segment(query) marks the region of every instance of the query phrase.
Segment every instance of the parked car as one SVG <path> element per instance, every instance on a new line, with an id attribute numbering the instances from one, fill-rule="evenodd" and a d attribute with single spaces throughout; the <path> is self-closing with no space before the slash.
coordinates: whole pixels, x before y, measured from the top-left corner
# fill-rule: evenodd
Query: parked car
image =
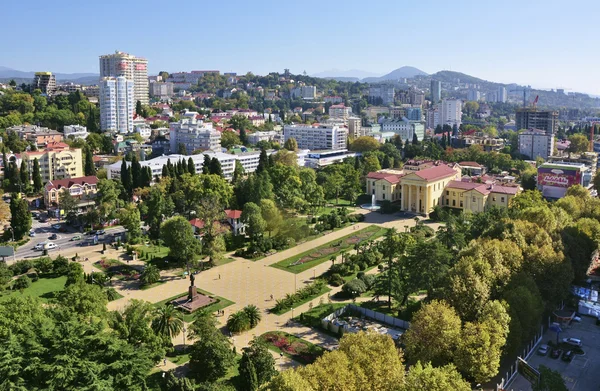
<path id="1" fill-rule="evenodd" d="M 578 323 L 582 321 L 581 317 L 579 316 L 574 316 L 572 319 L 573 322 L 578 322 Z"/>
<path id="2" fill-rule="evenodd" d="M 47 243 L 44 247 L 45 250 L 49 250 L 58 248 L 58 247 L 55 243 L 51 242 L 50 242 L 48 243 Z"/>
<path id="3" fill-rule="evenodd" d="M 562 356 L 562 360 L 568 362 L 572 361 L 574 355 L 573 351 L 569 350 L 570 351 L 565 351 Z"/>
<path id="4" fill-rule="evenodd" d="M 545 344 L 541 344 L 537 351 L 538 355 L 544 356 L 548 353 L 549 347 L 549 346 Z"/>
<path id="5" fill-rule="evenodd" d="M 53 227 L 51 228 L 57 229 L 55 230 L 59 230 L 60 229 L 62 225 L 60 224 L 55 224 L 51 226 Z"/>
<path id="6" fill-rule="evenodd" d="M 99 235 L 103 235 L 105 234 L 105 230 L 103 229 L 101 229 L 97 231 L 96 234 Z"/>
<path id="7" fill-rule="evenodd" d="M 34 250 L 40 251 L 43 250 L 46 243 L 44 242 L 40 242 L 42 243 L 39 243 L 34 246 Z"/>
<path id="8" fill-rule="evenodd" d="M 39 218 L 39 222 L 44 223 L 47 221 L 46 217 L 43 217 L 43 216 Z"/>
<path id="9" fill-rule="evenodd" d="M 567 344 L 579 347 L 583 346 L 582 345 L 582 343 L 580 339 L 574 338 L 565 338 L 561 341 Z"/>
<path id="10" fill-rule="evenodd" d="M 29 235 L 30 237 L 34 237 L 35 236 L 35 232 L 34 230 L 30 230 Z"/>
<path id="11" fill-rule="evenodd" d="M 86 231 L 86 235 L 95 235 L 96 233 L 96 231 L 95 230 L 91 230 L 87 232 Z"/>
<path id="12" fill-rule="evenodd" d="M 54 233 L 55 234 L 50 235 L 49 239 L 51 240 L 55 240 L 58 239 L 58 235 Z"/>
<path id="13" fill-rule="evenodd" d="M 83 238 L 82 235 L 77 235 L 73 236 L 70 240 L 70 241 L 74 241 L 81 240 Z"/>
<path id="14" fill-rule="evenodd" d="M 552 350 L 550 356 L 551 358 L 556 359 L 560 357 L 563 352 L 561 349 L 556 348 Z"/>

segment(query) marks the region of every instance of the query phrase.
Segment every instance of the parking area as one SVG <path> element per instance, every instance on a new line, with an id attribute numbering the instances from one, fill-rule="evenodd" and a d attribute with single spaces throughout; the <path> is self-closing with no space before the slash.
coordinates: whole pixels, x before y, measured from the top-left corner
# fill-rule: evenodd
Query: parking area
<path id="1" fill-rule="evenodd" d="M 551 358 L 550 350 L 547 354 L 543 356 L 537 353 L 537 349 L 527 361 L 531 365 L 536 368 L 542 365 L 561 373 L 566 385 L 569 390 L 600 390 L 600 384 L 599 380 L 600 372 L 600 326 L 596 326 L 596 319 L 588 316 L 583 316 L 580 323 L 573 322 L 571 325 L 563 328 L 563 332 L 560 335 L 560 341 L 564 338 L 576 338 L 581 340 L 582 344 L 583 355 L 574 355 L 572 362 L 564 361 L 562 357 L 556 358 Z M 532 390 L 530 383 L 519 374 L 514 381 L 507 388 L 507 390 L 522 391 Z M 550 341 L 556 342 L 556 333 L 548 330 L 544 335 L 542 342 L 539 344 L 546 344 Z"/>

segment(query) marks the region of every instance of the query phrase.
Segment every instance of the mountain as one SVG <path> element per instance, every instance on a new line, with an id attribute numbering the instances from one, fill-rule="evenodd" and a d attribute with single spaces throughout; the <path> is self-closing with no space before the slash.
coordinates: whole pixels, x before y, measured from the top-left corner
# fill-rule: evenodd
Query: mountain
<path id="1" fill-rule="evenodd" d="M 89 84 L 92 79 L 94 83 L 98 83 L 97 82 L 99 75 L 94 73 L 74 73 L 70 74 L 60 73 L 55 73 L 57 81 L 68 81 L 75 82 L 81 84 Z M 4 66 L 0 66 L 0 79 L 33 79 L 35 72 L 33 71 L 21 71 L 10 68 Z"/>
<path id="2" fill-rule="evenodd" d="M 311 75 L 314 77 L 325 78 L 331 79 L 348 81 L 350 79 L 354 80 L 358 80 L 369 77 L 377 77 L 380 75 L 378 74 L 366 71 L 354 69 L 348 70 L 331 69 Z"/>
<path id="3" fill-rule="evenodd" d="M 431 75 L 431 78 L 438 81 L 450 83 L 456 83 L 459 79 L 461 83 L 478 84 L 491 84 L 499 86 L 504 84 L 492 82 L 462 73 L 453 71 L 444 70 Z"/>
<path id="4" fill-rule="evenodd" d="M 403 66 L 387 74 L 380 77 L 371 77 L 360 80 L 363 82 L 373 83 L 385 81 L 390 80 L 397 80 L 403 78 L 412 78 L 416 76 L 427 76 L 428 74 L 414 67 L 408 66 Z"/>

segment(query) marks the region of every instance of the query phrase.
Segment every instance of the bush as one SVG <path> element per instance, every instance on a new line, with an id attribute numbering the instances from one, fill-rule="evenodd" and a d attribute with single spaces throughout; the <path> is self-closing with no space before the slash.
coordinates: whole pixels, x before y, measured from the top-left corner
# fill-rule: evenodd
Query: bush
<path id="1" fill-rule="evenodd" d="M 30 278 L 25 275 L 21 275 L 13 284 L 13 289 L 16 290 L 26 289 L 26 288 L 30 287 L 32 282 Z"/>
<path id="2" fill-rule="evenodd" d="M 224 237 L 226 249 L 228 251 L 233 251 L 241 248 L 244 247 L 245 243 L 245 237 L 242 235 L 234 235 L 231 233 L 227 233 Z"/>
<path id="3" fill-rule="evenodd" d="M 328 281 L 330 285 L 337 287 L 342 285 L 346 282 L 345 281 L 342 276 L 338 273 L 334 273 L 330 275 Z"/>
<path id="4" fill-rule="evenodd" d="M 358 278 L 362 281 L 363 281 L 367 289 L 368 290 L 372 289 L 376 281 L 376 278 L 378 278 L 374 275 L 368 274 L 370 275 L 364 275 L 361 277 Z"/>
<path id="5" fill-rule="evenodd" d="M 53 260 L 53 269 L 54 273 L 60 276 L 65 275 L 68 273 L 69 269 L 69 263 L 68 259 L 60 255 L 58 257 Z"/>
<path id="6" fill-rule="evenodd" d="M 35 266 L 33 261 L 31 260 L 21 260 L 9 266 L 9 267 L 13 273 L 14 276 L 20 275 L 25 273 Z"/>
<path id="7" fill-rule="evenodd" d="M 366 285 L 362 280 L 358 279 L 355 279 L 343 285 L 342 290 L 342 292 L 344 292 L 346 296 L 351 297 L 357 297 L 361 295 L 363 293 L 367 291 L 367 287 Z"/>

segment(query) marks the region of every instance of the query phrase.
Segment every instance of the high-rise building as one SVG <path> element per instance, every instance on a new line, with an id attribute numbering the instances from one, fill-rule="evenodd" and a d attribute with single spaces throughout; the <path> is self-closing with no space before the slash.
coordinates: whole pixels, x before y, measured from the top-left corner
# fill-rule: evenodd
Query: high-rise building
<path id="1" fill-rule="evenodd" d="M 33 81 L 31 88 L 32 91 L 36 89 L 40 89 L 43 94 L 51 95 L 56 89 L 56 80 L 55 76 L 50 72 L 36 72 Z"/>
<path id="2" fill-rule="evenodd" d="M 549 134 L 555 134 L 558 130 L 558 111 L 547 111 L 539 110 L 534 107 L 523 108 L 517 109 L 515 125 L 517 130 L 526 129 L 535 129 L 542 130 Z"/>
<path id="3" fill-rule="evenodd" d="M 441 113 L 440 124 L 454 126 L 452 125 L 460 126 L 462 118 L 462 101 L 459 99 L 449 100 L 451 99 L 443 99 L 441 106 Z"/>
<path id="4" fill-rule="evenodd" d="M 362 119 L 359 117 L 349 117 L 347 120 L 349 136 L 354 137 L 352 138 L 357 138 L 363 135 L 364 134 L 361 134 L 362 123 Z"/>
<path id="5" fill-rule="evenodd" d="M 293 137 L 297 142 L 299 149 L 320 150 L 334 150 L 345 149 L 347 145 L 348 130 L 344 127 L 340 127 L 336 125 L 319 125 L 284 125 L 284 142 Z"/>
<path id="6" fill-rule="evenodd" d="M 496 96 L 496 101 L 499 102 L 505 103 L 507 100 L 507 92 L 506 87 L 501 86 L 500 88 L 499 86 Z"/>
<path id="7" fill-rule="evenodd" d="M 481 95 L 479 91 L 474 89 L 470 89 L 467 94 L 467 100 L 470 101 L 479 101 L 481 97 Z"/>
<path id="8" fill-rule="evenodd" d="M 133 132 L 133 118 L 136 102 L 134 99 L 134 83 L 123 76 L 115 78 L 113 77 L 106 77 L 100 80 L 100 94 L 99 98 L 100 108 L 100 118 L 101 130 L 109 132 L 128 133 Z"/>
<path id="9" fill-rule="evenodd" d="M 426 125 L 427 129 L 434 129 L 440 124 L 440 120 L 441 110 L 439 106 L 440 105 L 434 105 L 434 106 L 428 109 L 426 115 Z"/>
<path id="10" fill-rule="evenodd" d="M 518 136 L 519 144 L 519 152 L 532 160 L 540 157 L 546 160 L 553 154 L 554 146 L 554 134 L 545 132 L 540 130 L 533 130 L 529 131 L 520 132 Z"/>
<path id="11" fill-rule="evenodd" d="M 432 80 L 431 83 L 431 89 L 432 101 L 434 104 L 439 102 L 441 99 L 441 81 L 436 80 Z"/>
<path id="12" fill-rule="evenodd" d="M 115 77 L 123 76 L 134 83 L 134 95 L 133 93 L 134 103 L 139 101 L 146 106 L 149 101 L 149 90 L 147 64 L 147 59 L 137 57 L 126 53 L 117 51 L 113 54 L 105 55 L 100 56 L 100 79 L 107 77 Z"/>
<path id="13" fill-rule="evenodd" d="M 394 103 L 395 93 L 395 89 L 393 86 L 385 85 L 372 85 L 369 89 L 369 100 L 371 103 L 378 104 L 377 100 L 381 99 L 381 104 L 386 105 L 390 105 Z"/>

